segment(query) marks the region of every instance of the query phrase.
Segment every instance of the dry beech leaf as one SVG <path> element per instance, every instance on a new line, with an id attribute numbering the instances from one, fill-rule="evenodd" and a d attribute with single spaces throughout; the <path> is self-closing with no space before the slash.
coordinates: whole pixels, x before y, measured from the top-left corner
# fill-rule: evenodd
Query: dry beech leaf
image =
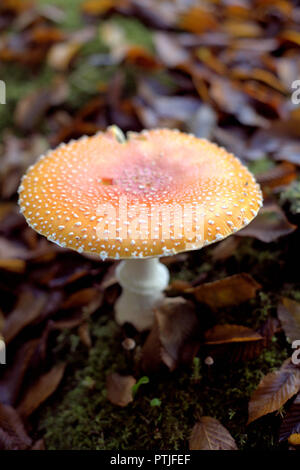
<path id="1" fill-rule="evenodd" d="M 259 341 L 263 339 L 261 335 L 250 328 L 240 325 L 225 324 L 223 325 L 217 325 L 212 328 L 205 333 L 205 343 L 213 345 L 219 344 L 234 343 L 254 341 Z"/>
<path id="2" fill-rule="evenodd" d="M 25 289 L 21 294 L 16 305 L 14 309 L 6 318 L 4 325 L 3 334 L 4 338 L 7 343 L 11 341 L 24 327 L 28 325 L 32 322 L 39 317 L 46 305 L 48 297 L 46 293 L 37 290 Z"/>
<path id="3" fill-rule="evenodd" d="M 21 386 L 26 372 L 30 365 L 32 359 L 37 348 L 39 343 L 39 339 L 34 339 L 22 345 L 20 349 L 16 352 L 13 363 L 5 371 L 0 380 L 0 402 L 5 404 L 14 405 L 18 397 Z"/>
<path id="4" fill-rule="evenodd" d="M 234 439 L 226 428 L 216 419 L 208 416 L 204 416 L 194 425 L 189 442 L 189 450 L 236 450 L 238 449 Z"/>
<path id="5" fill-rule="evenodd" d="M 17 410 L 23 419 L 29 417 L 48 397 L 52 395 L 57 388 L 63 376 L 65 370 L 66 364 L 60 364 L 53 367 L 50 371 L 39 377 L 35 383 L 30 387 L 26 390 L 25 394 L 17 408 Z"/>
<path id="6" fill-rule="evenodd" d="M 299 447 L 300 445 L 300 433 L 294 433 L 290 435 L 288 439 L 289 444 L 295 447 Z"/>
<path id="7" fill-rule="evenodd" d="M 300 303 L 295 301 L 288 298 L 282 298 L 282 302 L 279 305 L 277 311 L 278 317 L 281 323 L 286 336 L 287 340 L 292 343 L 292 342 L 300 339 Z"/>
<path id="8" fill-rule="evenodd" d="M 79 326 L 78 330 L 78 334 L 81 341 L 86 347 L 91 348 L 92 344 L 91 336 L 90 333 L 89 324 L 86 322 L 85 322 Z"/>
<path id="9" fill-rule="evenodd" d="M 15 409 L 8 405 L 2 404 L 0 402 L 0 450 L 23 450 L 31 446 L 32 440 L 27 434 L 25 430 L 24 426 L 18 414 Z"/>
<path id="10" fill-rule="evenodd" d="M 289 438 L 289 436 L 295 433 L 300 433 L 300 392 L 297 396 L 293 402 L 288 411 L 281 424 L 279 432 L 279 442 L 283 441 Z"/>
<path id="11" fill-rule="evenodd" d="M 101 294 L 99 290 L 91 287 L 92 288 L 86 288 L 78 291 L 73 294 L 63 303 L 62 308 L 62 309 L 66 309 L 80 307 L 84 306 L 88 304 L 97 298 L 101 296 Z"/>
<path id="12" fill-rule="evenodd" d="M 187 292 L 193 293 L 197 301 L 204 303 L 214 310 L 240 304 L 255 297 L 257 290 L 262 287 L 247 273 L 241 273 L 216 281 L 202 284 L 192 289 L 187 289 Z"/>
<path id="13" fill-rule="evenodd" d="M 236 251 L 240 242 L 240 240 L 236 237 L 231 236 L 222 241 L 216 245 L 213 250 L 212 255 L 212 259 L 215 261 L 224 261 L 232 256 Z"/>
<path id="14" fill-rule="evenodd" d="M 194 33 L 200 34 L 206 31 L 215 29 L 218 25 L 214 14 L 208 10 L 202 8 L 197 6 L 195 6 L 186 11 L 180 18 L 179 24 L 179 28 L 190 31 Z"/>
<path id="15" fill-rule="evenodd" d="M 291 363 L 290 358 L 283 363 L 280 369 L 270 373 L 263 377 L 257 388 L 252 395 L 249 404 L 249 415 L 248 424 L 267 414 L 278 410 L 292 397 L 300 390 L 300 369 Z"/>
<path id="16" fill-rule="evenodd" d="M 199 340 L 197 337 L 198 328 L 199 324 L 193 303 L 181 297 L 175 297 L 171 298 L 165 298 L 163 303 L 160 308 L 155 311 L 155 323 L 142 349 L 142 368 L 147 372 L 157 370 L 163 362 L 172 371 L 181 363 L 189 363 L 196 353 L 199 347 Z"/>
<path id="17" fill-rule="evenodd" d="M 41 439 L 37 440 L 32 446 L 30 450 L 46 450 L 44 440 L 42 437 Z"/>
<path id="18" fill-rule="evenodd" d="M 13 258 L 9 258 L 5 259 L 0 259 L 0 269 L 2 269 L 13 272 L 18 273 L 24 273 L 26 266 L 26 264 L 24 260 L 17 259 Z"/>
<path id="19" fill-rule="evenodd" d="M 108 375 L 106 383 L 107 389 L 107 397 L 110 402 L 121 407 L 125 407 L 131 402 L 133 401 L 132 388 L 136 383 L 136 379 L 132 376 L 124 376 L 117 373 L 113 373 Z"/>
<path id="20" fill-rule="evenodd" d="M 260 211 L 256 218 L 246 227 L 238 232 L 236 236 L 248 237 L 252 237 L 266 243 L 270 243 L 276 241 L 281 237 L 286 236 L 294 232 L 297 228 L 297 226 L 290 223 L 281 209 L 277 204 L 270 202 L 272 203 L 265 203 L 263 208 Z"/>
<path id="21" fill-rule="evenodd" d="M 153 39 L 157 54 L 160 59 L 166 66 L 170 67 L 174 67 L 180 64 L 184 63 L 188 61 L 190 56 L 188 52 L 185 48 L 181 47 L 175 35 L 173 35 L 159 31 L 154 33 Z"/>
<path id="22" fill-rule="evenodd" d="M 268 189 L 269 190 L 276 189 L 276 188 L 288 185 L 297 178 L 296 166 L 291 163 L 287 162 L 282 162 L 282 163 L 274 167 L 263 173 L 256 175 L 256 178 L 264 190 Z"/>

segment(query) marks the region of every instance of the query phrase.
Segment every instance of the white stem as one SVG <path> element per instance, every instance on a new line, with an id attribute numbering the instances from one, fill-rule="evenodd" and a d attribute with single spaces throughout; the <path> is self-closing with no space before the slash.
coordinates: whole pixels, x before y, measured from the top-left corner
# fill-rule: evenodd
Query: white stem
<path id="1" fill-rule="evenodd" d="M 151 328 L 154 318 L 154 309 L 163 301 L 163 290 L 167 287 L 169 280 L 169 272 L 166 266 L 159 262 L 159 258 L 148 258 L 146 259 L 137 259 L 125 260 L 120 263 L 116 270 L 116 276 L 123 289 L 122 293 L 116 303 L 115 310 L 116 314 L 115 316 L 117 323 L 121 325 L 127 322 L 133 324 L 138 331 L 142 331 Z"/>

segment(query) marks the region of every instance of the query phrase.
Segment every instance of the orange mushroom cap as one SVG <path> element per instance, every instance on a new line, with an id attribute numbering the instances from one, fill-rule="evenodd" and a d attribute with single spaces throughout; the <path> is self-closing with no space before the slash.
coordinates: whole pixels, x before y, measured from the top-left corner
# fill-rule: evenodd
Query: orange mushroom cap
<path id="1" fill-rule="evenodd" d="M 175 130 L 159 129 L 128 134 L 128 139 L 120 143 L 114 130 L 110 127 L 107 131 L 64 144 L 42 156 L 24 175 L 19 190 L 19 205 L 30 226 L 38 232 L 59 245 L 81 252 L 98 254 L 103 258 L 142 258 L 167 255 L 198 248 L 222 239 L 246 226 L 256 215 L 262 204 L 262 195 L 259 187 L 252 175 L 237 158 L 215 144 Z"/>

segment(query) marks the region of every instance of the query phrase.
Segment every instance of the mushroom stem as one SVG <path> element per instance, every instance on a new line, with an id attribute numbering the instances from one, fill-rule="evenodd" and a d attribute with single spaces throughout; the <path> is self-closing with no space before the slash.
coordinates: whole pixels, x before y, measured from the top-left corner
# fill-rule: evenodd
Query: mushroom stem
<path id="1" fill-rule="evenodd" d="M 147 258 L 145 259 L 131 259 L 122 261 L 117 267 L 116 274 L 118 280 L 123 289 L 122 293 L 116 303 L 115 310 L 115 316 L 117 323 L 121 325 L 127 322 L 133 324 L 138 331 L 142 331 L 151 328 L 154 320 L 154 309 L 160 304 L 163 299 L 163 290 L 167 287 L 169 280 L 169 272 L 166 266 L 159 262 L 159 258 Z"/>

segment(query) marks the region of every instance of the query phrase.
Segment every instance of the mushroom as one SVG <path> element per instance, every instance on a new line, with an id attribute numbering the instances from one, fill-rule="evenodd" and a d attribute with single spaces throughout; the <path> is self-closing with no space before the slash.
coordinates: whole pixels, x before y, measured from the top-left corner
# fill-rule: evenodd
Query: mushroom
<path id="1" fill-rule="evenodd" d="M 169 274 L 167 267 L 159 261 L 160 257 L 200 248 L 223 239 L 244 227 L 256 216 L 262 204 L 262 194 L 253 176 L 237 158 L 215 144 L 175 130 L 163 129 L 144 130 L 140 133 L 128 132 L 127 140 L 119 128 L 113 126 L 103 132 L 61 145 L 40 158 L 24 175 L 19 190 L 19 204 L 28 224 L 35 230 L 60 246 L 87 253 L 96 254 L 103 260 L 109 258 L 122 261 L 117 267 L 116 273 L 123 290 L 116 304 L 116 319 L 119 324 L 130 322 L 140 331 L 147 329 L 153 324 L 153 311 L 163 299 L 163 291 L 168 286 Z"/>

